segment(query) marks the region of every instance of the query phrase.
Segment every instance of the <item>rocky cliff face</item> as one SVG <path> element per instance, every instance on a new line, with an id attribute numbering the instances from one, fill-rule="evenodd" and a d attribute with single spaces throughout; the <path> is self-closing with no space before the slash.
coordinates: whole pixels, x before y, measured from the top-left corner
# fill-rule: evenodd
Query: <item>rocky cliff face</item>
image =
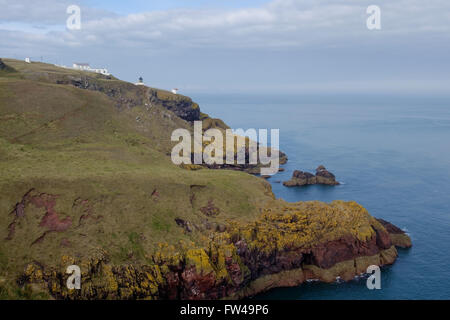
<path id="1" fill-rule="evenodd" d="M 0 59 L 0 71 L 10 72 L 14 72 L 15 70 L 9 66 L 4 63 L 2 59 Z"/>
<path id="2" fill-rule="evenodd" d="M 190 122 L 200 119 L 200 107 L 188 97 L 171 93 L 166 91 L 150 88 L 143 86 L 136 86 L 130 83 L 115 81 L 109 76 L 95 75 L 97 76 L 69 76 L 56 79 L 55 82 L 59 84 L 67 84 L 72 85 L 78 88 L 97 91 L 104 93 L 115 101 L 117 107 L 121 108 L 125 107 L 130 108 L 146 105 L 149 106 L 156 105 L 160 105 L 173 112 L 179 117 Z"/>
<path id="3" fill-rule="evenodd" d="M 147 92 L 149 102 L 152 104 L 160 104 L 165 108 L 175 113 L 179 117 L 187 121 L 193 121 L 200 120 L 200 109 L 198 104 L 194 103 L 190 98 L 180 95 L 175 95 L 171 93 L 157 90 L 149 88 Z"/>
<path id="4" fill-rule="evenodd" d="M 318 202 L 289 203 L 275 199 L 269 184 L 263 179 L 230 170 L 199 170 L 198 166 L 187 166 L 192 170 L 184 170 L 172 164 L 166 156 L 170 146 L 170 131 L 180 127 L 190 128 L 191 124 L 176 115 L 175 110 L 188 119 L 197 116 L 189 111 L 189 102 L 180 96 L 127 83 L 99 75 L 85 75 L 75 71 L 39 63 L 5 60 L 18 74 L 0 73 L 0 116 L 2 123 L 0 134 L 0 256 L 0 298 L 19 298 L 23 292 L 41 292 L 58 299 L 195 299 L 240 298 L 274 287 L 296 285 L 308 279 L 335 281 L 337 277 L 348 279 L 364 271 L 368 264 L 391 264 L 396 258 L 395 245 L 410 246 L 410 239 L 401 230 L 383 220 L 377 220 L 355 202 L 336 201 L 329 204 Z M 82 270 L 81 290 L 68 290 L 66 268 L 74 263 Z M 200 114 L 207 127 L 225 128 L 225 123 Z M 327 179 L 333 178 L 321 169 L 315 176 Z M 166 103 L 166 107 L 150 105 Z M 175 107 L 174 113 L 165 109 Z"/>
<path id="5" fill-rule="evenodd" d="M 410 237 L 402 230 L 389 222 L 386 221 L 382 219 L 377 219 L 385 228 L 388 232 L 390 236 L 391 242 L 395 245 L 404 248 L 408 248 L 412 247 L 412 245 Z"/>
<path id="6" fill-rule="evenodd" d="M 37 262 L 28 265 L 18 281 L 23 284 L 30 283 L 39 284 L 47 289 L 54 297 L 64 299 L 207 299 L 242 298 L 276 287 L 298 285 L 310 279 L 331 282 L 341 279 L 346 281 L 365 272 L 369 265 L 383 265 L 392 264 L 398 255 L 395 246 L 408 247 L 412 244 L 406 241 L 409 237 L 402 231 L 388 222 L 372 218 L 365 209 L 353 202 L 336 201 L 329 205 L 316 202 L 293 205 L 282 205 L 278 213 L 269 208 L 255 223 L 241 224 L 228 223 L 224 230 L 210 235 L 211 239 L 209 246 L 202 248 L 186 247 L 180 251 L 167 244 L 161 244 L 159 250 L 148 258 L 152 263 L 141 265 L 113 265 L 109 263 L 108 253 L 102 250 L 94 257 L 87 261 L 78 261 L 72 257 L 63 256 L 60 268 L 42 266 Z M 64 267 L 71 264 L 79 264 L 82 270 L 82 290 L 68 290 L 65 283 L 68 276 L 64 272 Z M 402 235 L 401 241 L 396 237 L 391 235 Z M 338 219 L 343 225 L 336 226 Z"/>
<path id="7" fill-rule="evenodd" d="M 284 185 L 288 187 L 310 185 L 316 184 L 335 185 L 339 185 L 339 182 L 335 178 L 334 174 L 328 171 L 324 166 L 320 165 L 316 170 L 316 176 L 310 173 L 297 170 L 294 171 L 292 178 L 288 181 L 283 182 L 283 186 Z"/>

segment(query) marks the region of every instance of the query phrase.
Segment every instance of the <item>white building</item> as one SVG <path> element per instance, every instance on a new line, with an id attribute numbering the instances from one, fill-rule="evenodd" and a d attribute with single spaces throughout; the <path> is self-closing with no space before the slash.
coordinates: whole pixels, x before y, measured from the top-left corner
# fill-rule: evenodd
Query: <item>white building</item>
<path id="1" fill-rule="evenodd" d="M 73 67 L 74 69 L 83 70 L 91 70 L 90 65 L 87 63 L 73 63 Z"/>
<path id="2" fill-rule="evenodd" d="M 178 94 L 177 93 L 179 89 L 177 88 L 175 88 L 170 91 L 174 94 Z"/>
<path id="3" fill-rule="evenodd" d="M 107 69 L 103 68 L 104 69 L 92 69 L 93 72 L 99 73 L 105 75 L 111 75 L 109 74 Z"/>
<path id="4" fill-rule="evenodd" d="M 31 62 L 30 58 L 26 57 L 28 58 L 25 58 L 25 62 L 27 63 L 31 63 Z"/>
<path id="5" fill-rule="evenodd" d="M 87 63 L 73 63 L 73 64 L 72 68 L 78 70 L 93 72 L 98 73 L 105 75 L 110 75 L 110 74 L 107 69 L 103 68 L 91 68 L 89 64 Z"/>

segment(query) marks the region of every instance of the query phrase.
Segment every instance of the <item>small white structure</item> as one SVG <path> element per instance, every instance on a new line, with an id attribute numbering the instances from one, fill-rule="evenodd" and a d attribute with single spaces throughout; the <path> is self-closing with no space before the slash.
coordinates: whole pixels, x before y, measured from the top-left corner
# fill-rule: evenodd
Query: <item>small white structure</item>
<path id="1" fill-rule="evenodd" d="M 175 88 L 170 91 L 174 94 L 178 94 L 177 93 L 179 89 L 177 88 Z"/>
<path id="2" fill-rule="evenodd" d="M 144 86 L 145 85 L 143 81 L 143 78 L 141 77 L 139 78 L 137 83 L 135 83 L 135 85 L 140 86 Z"/>
<path id="3" fill-rule="evenodd" d="M 28 58 L 25 58 L 25 62 L 27 63 L 31 63 L 31 62 L 30 58 L 26 57 Z"/>
<path id="4" fill-rule="evenodd" d="M 92 69 L 93 72 L 99 73 L 105 75 L 111 75 L 109 74 L 107 69 L 102 68 L 100 69 Z"/>
<path id="5" fill-rule="evenodd" d="M 73 67 L 74 69 L 83 70 L 90 70 L 90 65 L 87 63 L 73 63 Z"/>
<path id="6" fill-rule="evenodd" d="M 107 69 L 103 68 L 91 68 L 89 64 L 90 63 L 73 63 L 73 64 L 72 68 L 78 70 L 93 72 L 98 73 L 105 75 L 110 75 L 110 74 Z"/>

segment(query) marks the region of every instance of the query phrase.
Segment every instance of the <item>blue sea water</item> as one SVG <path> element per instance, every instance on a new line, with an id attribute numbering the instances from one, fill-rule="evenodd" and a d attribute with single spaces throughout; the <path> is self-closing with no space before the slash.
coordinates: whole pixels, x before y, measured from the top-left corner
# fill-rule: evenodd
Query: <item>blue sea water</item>
<path id="1" fill-rule="evenodd" d="M 367 290 L 365 278 L 344 283 L 325 284 L 316 282 L 304 284 L 293 288 L 277 288 L 256 297 L 262 299 L 450 299 L 450 97 L 440 96 L 403 96 L 385 95 L 375 96 L 353 95 L 290 95 L 206 95 L 192 94 L 193 99 L 199 103 L 203 111 L 223 120 L 233 128 L 280 128 L 280 149 L 288 154 L 289 162 L 283 166 L 286 170 L 269 179 L 275 195 L 288 201 L 319 200 L 328 202 L 339 199 L 356 201 L 364 206 L 373 216 L 387 220 L 407 231 L 412 238 L 413 248 L 399 251 L 399 257 L 394 265 L 382 268 L 381 290 Z M 295 169 L 313 172 L 319 164 L 325 165 L 343 184 L 335 187 L 315 186 L 287 188 L 275 181 L 287 181 Z"/>

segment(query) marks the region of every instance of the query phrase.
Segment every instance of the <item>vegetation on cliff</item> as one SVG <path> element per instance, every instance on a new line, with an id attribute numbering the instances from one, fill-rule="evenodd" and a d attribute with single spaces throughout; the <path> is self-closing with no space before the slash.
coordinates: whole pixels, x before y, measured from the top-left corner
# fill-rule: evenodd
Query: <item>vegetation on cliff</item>
<path id="1" fill-rule="evenodd" d="M 0 298 L 154 298 L 221 298 L 245 295 L 246 288 L 259 278 L 313 266 L 323 269 L 356 257 L 380 255 L 392 246 L 386 228 L 356 203 L 339 201 L 328 204 L 318 202 L 290 203 L 275 199 L 267 182 L 257 177 L 235 170 L 213 170 L 196 166 L 176 166 L 170 162 L 170 132 L 178 128 L 192 129 L 192 119 L 200 117 L 207 127 L 227 128 L 224 123 L 201 113 L 198 106 L 189 98 L 156 89 L 139 87 L 111 77 L 71 70 L 40 63 L 28 64 L 14 60 L 2 59 L 9 71 L 0 71 L 0 239 L 0 290 Z M 65 285 L 67 265 L 78 264 L 82 271 L 82 290 L 68 290 Z M 326 253 L 330 243 L 341 251 L 333 261 Z"/>

